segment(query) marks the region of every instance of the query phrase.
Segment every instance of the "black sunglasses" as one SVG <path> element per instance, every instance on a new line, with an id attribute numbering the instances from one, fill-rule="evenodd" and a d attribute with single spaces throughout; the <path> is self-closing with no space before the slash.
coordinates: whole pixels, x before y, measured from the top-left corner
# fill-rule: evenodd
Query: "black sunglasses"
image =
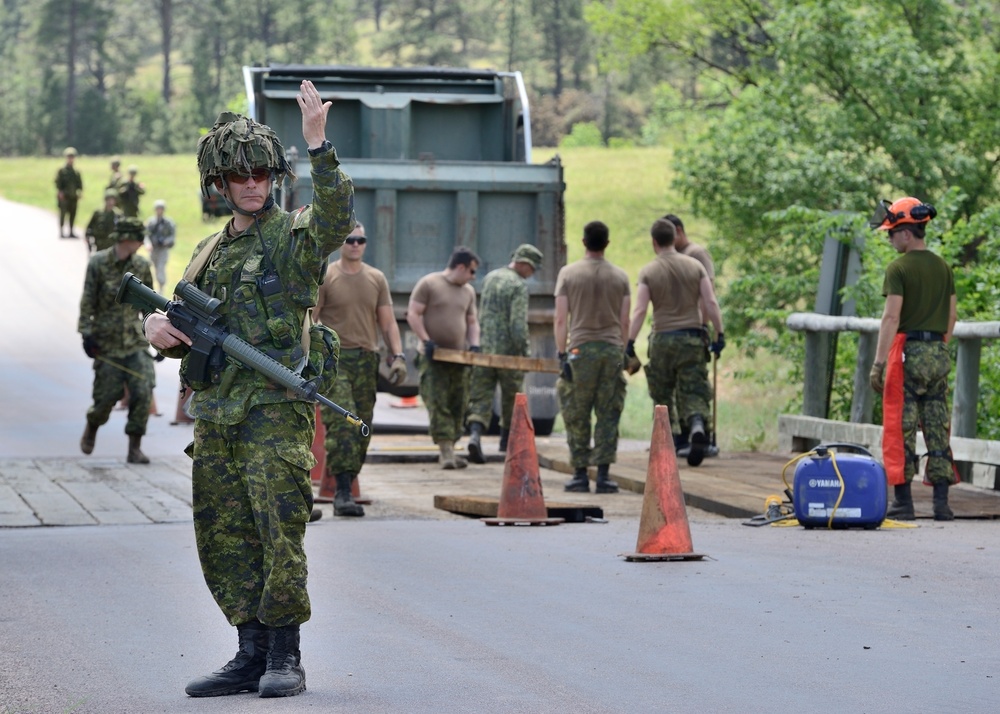
<path id="1" fill-rule="evenodd" d="M 348 237 L 345 241 L 346 244 L 352 244 L 350 245 L 359 244 L 364 245 L 368 240 L 364 237 Z"/>

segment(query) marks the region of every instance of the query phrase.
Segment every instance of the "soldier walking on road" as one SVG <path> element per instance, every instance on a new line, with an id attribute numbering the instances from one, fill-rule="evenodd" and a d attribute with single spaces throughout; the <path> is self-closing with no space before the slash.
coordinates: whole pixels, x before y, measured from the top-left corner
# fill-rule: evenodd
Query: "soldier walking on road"
<path id="1" fill-rule="evenodd" d="M 114 242 L 111 236 L 118 221 L 123 215 L 117 207 L 117 191 L 110 189 L 106 189 L 104 195 L 104 207 L 94 212 L 88 224 L 85 232 L 90 252 L 100 251 L 112 246 Z"/>
<path id="2" fill-rule="evenodd" d="M 326 395 L 330 400 L 356 414 L 366 423 L 371 423 L 376 399 L 379 365 L 378 330 L 390 352 L 386 359 L 391 384 L 400 384 L 407 379 L 406 363 L 387 279 L 383 272 L 363 262 L 367 240 L 364 226 L 359 222 L 341 247 L 339 259 L 328 266 L 313 313 L 314 319 L 337 332 L 341 344 L 339 368 L 336 380 Z M 322 407 L 321 412 L 326 430 L 326 470 L 321 491 L 334 491 L 333 511 L 336 516 L 364 516 L 364 509 L 352 497 L 352 485 L 365 461 L 371 436 L 361 436 L 355 427 L 328 408 Z"/>
<path id="3" fill-rule="evenodd" d="M 528 293 L 526 282 L 540 266 L 543 256 L 539 249 L 529 244 L 521 244 L 513 253 L 509 264 L 490 272 L 485 278 L 480 300 L 481 349 L 488 354 L 526 356 L 530 354 L 528 318 Z M 485 464 L 481 443 L 481 437 L 492 416 L 494 392 L 499 384 L 501 393 L 500 425 L 501 429 L 500 452 L 506 451 L 515 396 L 523 387 L 524 373 L 520 371 L 479 366 L 472 367 L 468 421 L 470 430 L 468 449 L 471 462 Z"/>
<path id="4" fill-rule="evenodd" d="M 650 301 L 653 306 L 653 327 L 649 343 L 649 362 L 646 369 L 649 392 L 654 404 L 669 405 L 675 397 L 680 423 L 690 435 L 690 448 L 687 458 L 689 465 L 696 466 L 701 463 L 709 441 L 706 423 L 712 401 L 705 360 L 704 331 L 701 319 L 708 318 L 715 328 L 716 338 L 709 348 L 718 357 L 725 345 L 720 309 L 706 270 L 697 260 L 679 253 L 674 246 L 675 232 L 674 223 L 660 218 L 651 227 L 651 237 L 656 259 L 642 268 L 639 274 L 635 308 L 632 315 L 626 352 L 627 357 L 635 357 L 634 343 L 644 323 Z"/>
<path id="5" fill-rule="evenodd" d="M 169 257 L 169 253 L 175 242 L 176 228 L 175 222 L 165 215 L 165 201 L 157 199 L 154 203 L 155 215 L 149 218 L 146 223 L 146 236 L 150 244 L 150 258 L 154 268 L 160 292 L 166 294 L 166 268 Z"/>
<path id="6" fill-rule="evenodd" d="M 142 334 L 142 323 L 136 308 L 116 303 L 115 298 L 124 274 L 130 271 L 151 289 L 153 285 L 149 262 L 135 253 L 142 246 L 144 229 L 140 220 L 122 218 L 110 236 L 116 242 L 110 247 L 97 252 L 89 258 L 81 303 L 78 330 L 82 334 L 84 351 L 94 362 L 93 404 L 87 412 L 87 422 L 80 444 L 83 453 L 92 454 L 98 429 L 107 422 L 116 402 L 128 391 L 128 416 L 125 431 L 129 438 L 127 462 L 145 464 L 150 462 L 141 450 L 141 441 L 146 429 L 151 404 L 154 372 L 147 341 Z"/>
<path id="7" fill-rule="evenodd" d="M 77 154 L 76 148 L 68 147 L 63 151 L 66 162 L 64 166 L 60 168 L 56 175 L 55 184 L 57 191 L 57 202 L 59 213 L 60 238 L 78 238 L 74 231 L 75 221 L 79 199 L 83 191 L 83 184 L 81 175 L 74 165 Z"/>
<path id="8" fill-rule="evenodd" d="M 629 281 L 625 271 L 605 260 L 604 253 L 609 241 L 609 228 L 599 220 L 586 224 L 583 232 L 584 258 L 562 268 L 558 274 L 555 291 L 556 305 L 554 328 L 556 345 L 562 366 L 556 387 L 566 430 L 574 476 L 564 487 L 567 492 L 589 492 L 588 465 L 597 464 L 596 493 L 616 493 L 619 485 L 609 478 L 610 464 L 616 461 L 619 422 L 625 399 L 626 383 L 623 373 L 624 347 L 629 325 L 630 295 Z M 596 413 L 596 420 L 591 447 L 591 420 Z"/>
<path id="9" fill-rule="evenodd" d="M 468 466 L 465 459 L 454 454 L 454 446 L 462 434 L 468 394 L 468 366 L 434 360 L 434 349 L 438 347 L 460 350 L 480 351 L 480 329 L 476 307 L 476 293 L 470 283 L 474 278 L 481 259 L 467 247 L 456 247 L 445 270 L 427 275 L 420 279 L 412 291 L 407 311 L 408 324 L 422 344 L 422 353 L 417 356 L 417 365 L 420 375 L 420 392 L 429 414 L 430 435 L 439 448 L 439 461 L 443 469 L 460 469 Z"/>
<path id="10" fill-rule="evenodd" d="M 169 357 L 181 357 L 181 380 L 194 390 L 189 412 L 195 417 L 192 473 L 193 513 L 196 543 L 207 586 L 230 624 L 237 628 L 239 651 L 224 667 L 189 683 L 185 692 L 194 697 L 227 695 L 256 690 L 261 697 L 295 696 L 306 689 L 305 674 L 301 661 L 300 625 L 311 616 L 304 537 L 314 501 L 310 473 L 316 461 L 310 449 L 315 435 L 315 404 L 274 386 L 265 376 L 231 359 L 195 372 L 199 361 L 190 357 L 191 340 L 158 312 L 147 317 L 144 327 L 152 345 Z M 338 342 L 330 328 L 307 322 L 330 254 L 341 246 L 354 225 L 353 187 L 325 133 L 329 107 L 311 81 L 303 80 L 297 98 L 312 171 L 313 203 L 291 214 L 275 205 L 271 189 L 291 170 L 275 131 L 242 115 L 224 111 L 199 143 L 197 160 L 203 192 L 215 184 L 232 210 L 232 218 L 223 230 L 198 244 L 184 277 L 220 302 L 221 324 L 232 333 L 320 385 L 335 377 Z"/>
<path id="11" fill-rule="evenodd" d="M 888 482 L 894 486 L 894 499 L 887 511 L 887 517 L 903 520 L 915 519 L 910 483 L 918 470 L 919 457 L 916 453 L 916 430 L 921 427 L 927 449 L 926 479 L 933 487 L 933 512 L 935 521 L 950 521 L 955 517 L 948 504 L 949 486 L 957 481 L 950 444 L 950 410 L 948 396 L 948 379 L 951 363 L 948 345 L 957 317 L 957 302 L 953 272 L 946 262 L 927 248 L 925 240 L 926 224 L 937 215 L 935 208 L 912 197 L 904 197 L 891 204 L 884 200 L 870 222 L 873 228 L 887 232 L 888 239 L 900 256 L 887 267 L 882 293 L 886 298 L 870 380 L 872 388 L 883 395 L 883 456 Z"/>

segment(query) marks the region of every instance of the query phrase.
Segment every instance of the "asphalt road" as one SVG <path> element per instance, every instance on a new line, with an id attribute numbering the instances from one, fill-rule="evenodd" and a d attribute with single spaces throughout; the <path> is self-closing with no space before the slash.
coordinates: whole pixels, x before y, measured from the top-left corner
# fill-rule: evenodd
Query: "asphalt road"
<path id="1" fill-rule="evenodd" d="M 261 700 L 250 694 L 204 700 L 186 698 L 185 682 L 222 664 L 235 652 L 235 632 L 224 622 L 201 580 L 190 523 L 0 529 L 0 713 L 373 712 L 993 712 L 999 699 L 1000 655 L 996 646 L 1000 600 L 1000 526 L 994 521 L 966 521 L 869 532 L 743 527 L 739 521 L 691 515 L 693 546 L 707 558 L 695 562 L 629 563 L 618 556 L 634 549 L 639 523 L 636 494 L 621 494 L 608 524 L 489 528 L 474 520 L 431 515 L 424 503 L 397 507 L 355 520 L 324 518 L 307 531 L 313 618 L 301 629 L 307 693 L 287 700 Z M 0 345 L 0 457 L 79 457 L 77 444 L 89 398 L 90 368 L 75 333 L 76 307 L 86 255 L 82 244 L 58 238 L 54 216 L 0 201 L 0 295 L 6 339 Z M 372 487 L 384 480 L 462 484 L 474 470 L 449 474 L 424 463 L 366 469 Z M 151 419 L 148 454 L 176 457 L 191 429 L 173 426 Z M 124 458 L 125 437 L 110 427 L 99 435 L 100 458 Z M 174 406 L 158 393 L 161 409 Z"/>

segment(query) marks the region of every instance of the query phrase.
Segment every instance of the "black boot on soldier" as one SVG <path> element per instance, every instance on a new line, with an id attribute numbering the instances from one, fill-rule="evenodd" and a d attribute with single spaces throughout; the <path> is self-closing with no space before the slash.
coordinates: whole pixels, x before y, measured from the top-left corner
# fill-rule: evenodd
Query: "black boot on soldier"
<path id="1" fill-rule="evenodd" d="M 610 466 L 608 464 L 598 465 L 597 472 L 597 477 L 595 489 L 595 493 L 619 493 L 619 485 L 609 477 L 609 470 Z"/>
<path id="2" fill-rule="evenodd" d="M 127 455 L 127 463 L 149 464 L 150 460 L 141 450 L 142 435 L 134 434 L 129 434 L 129 445 Z"/>
<path id="3" fill-rule="evenodd" d="M 933 516 L 935 521 L 950 521 L 954 520 L 954 515 L 948 504 L 948 496 L 950 485 L 948 482 L 940 483 L 933 483 Z"/>
<path id="4" fill-rule="evenodd" d="M 469 455 L 469 461 L 478 464 L 484 464 L 485 460 L 482 449 L 481 442 L 481 437 L 483 433 L 483 424 L 478 422 L 470 422 L 470 437 L 466 448 Z"/>
<path id="5" fill-rule="evenodd" d="M 575 470 L 573 478 L 564 484 L 564 491 L 571 492 L 589 492 L 589 481 L 587 468 L 583 467 Z"/>
<path id="6" fill-rule="evenodd" d="M 266 671 L 259 682 L 259 696 L 264 698 L 292 696 L 299 694 L 306 689 L 304 669 L 301 664 L 299 625 L 289 625 L 289 626 L 269 628 L 270 641 L 267 656 Z"/>
<path id="7" fill-rule="evenodd" d="M 257 691 L 259 681 L 266 669 L 266 660 L 269 643 L 268 627 L 255 620 L 237 626 L 239 641 L 239 649 L 235 657 L 220 669 L 206 676 L 190 681 L 185 690 L 188 695 L 194 697 L 205 697 L 229 695 L 247 691 Z"/>
<path id="8" fill-rule="evenodd" d="M 357 517 L 364 516 L 364 510 L 362 506 L 355 502 L 352 493 L 352 485 L 355 475 L 350 472 L 339 473 L 335 475 L 336 483 L 335 495 L 333 503 L 334 515 L 339 516 Z"/>
<path id="9" fill-rule="evenodd" d="M 505 428 L 501 430 L 501 434 L 498 448 L 498 452 L 505 453 L 507 450 L 509 435 L 509 429 Z"/>
<path id="10" fill-rule="evenodd" d="M 894 499 L 889 506 L 886 515 L 887 518 L 906 521 L 915 520 L 915 515 L 911 491 L 911 483 L 908 482 L 901 485 L 894 485 Z"/>
<path id="11" fill-rule="evenodd" d="M 91 454 L 95 446 L 97 429 L 98 431 L 98 426 L 94 425 L 88 420 L 86 424 L 85 429 L 81 438 L 80 445 L 81 451 L 85 454 Z"/>
<path id="12" fill-rule="evenodd" d="M 700 414 L 695 414 L 689 418 L 690 440 L 690 450 L 687 455 L 687 463 L 691 466 L 697 466 L 701 464 L 704 458 L 706 448 L 708 444 L 708 439 L 703 418 Z"/>

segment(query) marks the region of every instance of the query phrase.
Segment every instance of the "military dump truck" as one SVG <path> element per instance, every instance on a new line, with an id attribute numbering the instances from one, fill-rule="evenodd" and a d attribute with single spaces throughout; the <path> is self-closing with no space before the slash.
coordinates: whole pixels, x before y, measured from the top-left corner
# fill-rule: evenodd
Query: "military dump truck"
<path id="1" fill-rule="evenodd" d="M 563 172 L 558 156 L 544 164 L 532 164 L 529 106 L 520 72 L 434 68 L 377 68 L 283 65 L 243 68 L 251 117 L 272 127 L 281 139 L 298 179 L 280 188 L 278 198 L 287 209 L 310 202 L 312 193 L 307 153 L 301 144 L 301 114 L 295 99 L 301 81 L 308 78 L 331 105 L 326 131 L 355 187 L 355 210 L 369 237 L 365 260 L 386 274 L 410 367 L 419 343 L 406 324 L 405 313 L 411 290 L 423 275 L 444 269 L 453 248 L 464 244 L 483 259 L 474 284 L 478 291 L 487 272 L 508 263 L 513 249 L 522 242 L 536 245 L 544 254 L 544 264 L 528 282 L 532 356 L 555 358 L 553 328 L 555 275 L 565 262 Z M 525 385 L 536 433 L 550 434 L 557 411 L 554 374 L 529 373 Z M 406 383 L 391 388 L 383 378 L 379 388 L 401 396 L 416 395 L 418 382 L 415 368 Z"/>

